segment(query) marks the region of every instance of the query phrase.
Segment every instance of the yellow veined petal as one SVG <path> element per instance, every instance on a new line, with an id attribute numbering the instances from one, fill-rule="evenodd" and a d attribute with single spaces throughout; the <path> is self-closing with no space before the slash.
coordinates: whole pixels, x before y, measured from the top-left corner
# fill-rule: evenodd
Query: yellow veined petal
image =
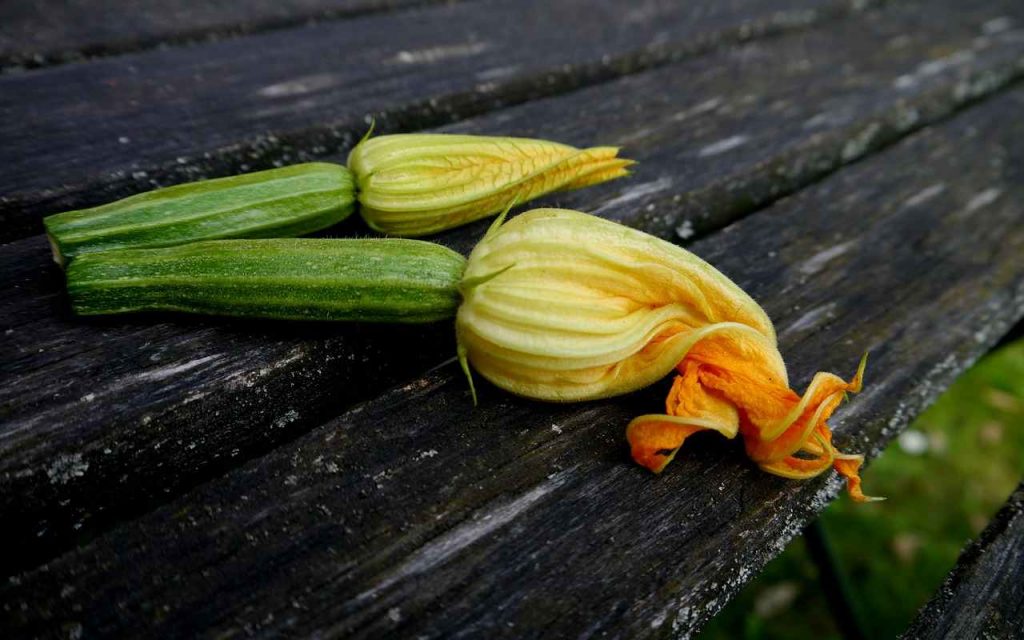
<path id="1" fill-rule="evenodd" d="M 362 215 L 372 228 L 394 235 L 419 236 L 458 226 L 499 212 L 513 199 L 523 202 L 553 191 L 582 188 L 626 175 L 631 161 L 617 157 L 617 147 L 598 147 L 582 149 L 548 141 L 519 138 L 438 134 L 400 134 L 365 139 L 351 152 L 348 163 L 357 180 Z"/>
<path id="2" fill-rule="evenodd" d="M 740 288 L 702 259 L 682 248 L 631 228 L 587 214 L 563 209 L 534 209 L 503 225 L 477 245 L 470 257 L 465 277 L 469 278 L 495 272 L 510 265 L 515 266 L 490 283 L 494 287 L 499 280 L 505 286 L 560 286 L 589 289 L 602 296 L 623 296 L 653 308 L 677 302 L 689 306 L 702 315 L 706 323 L 732 321 L 747 324 L 775 342 L 774 328 L 764 311 Z"/>
<path id="3" fill-rule="evenodd" d="M 526 213 L 489 234 L 471 254 L 465 277 L 472 280 L 504 269 L 501 275 L 466 291 L 457 320 L 459 339 L 475 369 L 498 386 L 519 394 L 553 401 L 572 401 L 612 396 L 641 388 L 667 375 L 695 343 L 713 334 L 732 334 L 734 344 L 745 345 L 782 378 L 786 371 L 775 349 L 774 330 L 761 309 L 734 284 L 701 259 L 679 247 L 609 221 L 573 211 L 540 209 Z"/>

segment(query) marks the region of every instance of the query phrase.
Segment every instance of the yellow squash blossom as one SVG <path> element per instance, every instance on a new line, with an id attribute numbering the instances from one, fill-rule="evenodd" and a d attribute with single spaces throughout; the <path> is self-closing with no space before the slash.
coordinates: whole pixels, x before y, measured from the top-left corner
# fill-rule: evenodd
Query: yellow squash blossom
<path id="1" fill-rule="evenodd" d="M 828 373 L 818 373 L 802 396 L 791 390 L 772 323 L 758 304 L 724 275 L 692 253 L 647 234 L 588 214 L 558 209 L 536 209 L 502 225 L 500 219 L 471 254 L 463 279 L 463 297 L 456 323 L 461 358 L 497 386 L 522 396 L 564 402 L 604 398 L 640 389 L 676 371 L 678 375 L 667 400 L 665 414 L 639 416 L 626 429 L 634 460 L 659 473 L 693 432 L 710 429 L 730 438 L 742 435 L 748 455 L 766 472 L 792 478 L 810 478 L 832 467 L 847 478 L 850 496 L 863 501 L 858 473 L 862 458 L 837 452 L 826 421 L 847 392 L 860 391 L 864 362 L 850 383 Z"/>
<path id="2" fill-rule="evenodd" d="M 353 149 L 348 158 L 348 166 L 356 178 L 361 215 L 372 228 L 393 235 L 412 237 L 426 235 L 468 223 L 498 213 L 513 199 L 524 202 L 554 191 L 577 189 L 625 176 L 632 162 L 618 157 L 618 147 L 598 147 L 583 149 L 548 141 L 520 138 L 441 134 L 399 134 L 366 138 Z"/>

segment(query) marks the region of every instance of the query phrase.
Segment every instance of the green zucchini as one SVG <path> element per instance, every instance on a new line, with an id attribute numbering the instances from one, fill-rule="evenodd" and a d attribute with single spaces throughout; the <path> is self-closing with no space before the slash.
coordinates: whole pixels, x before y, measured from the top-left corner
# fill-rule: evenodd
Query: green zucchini
<path id="1" fill-rule="evenodd" d="M 461 298 L 458 286 L 467 261 L 463 256 L 438 244 L 404 239 L 255 239 L 209 241 L 159 249 L 130 249 L 83 254 L 70 263 L 66 275 L 73 308 L 80 315 L 114 314 L 143 311 L 173 311 L 260 318 L 419 323 L 454 317 Z"/>
<path id="2" fill-rule="evenodd" d="M 355 203 L 355 186 L 351 172 L 344 166 L 325 163 L 307 163 L 270 170 L 173 186 L 143 193 L 101 206 L 51 215 L 44 220 L 56 262 L 61 265 L 78 255 L 121 248 L 141 248 L 174 246 L 197 241 L 225 238 L 257 238 L 298 236 L 326 228 L 343 220 L 353 212 Z"/>

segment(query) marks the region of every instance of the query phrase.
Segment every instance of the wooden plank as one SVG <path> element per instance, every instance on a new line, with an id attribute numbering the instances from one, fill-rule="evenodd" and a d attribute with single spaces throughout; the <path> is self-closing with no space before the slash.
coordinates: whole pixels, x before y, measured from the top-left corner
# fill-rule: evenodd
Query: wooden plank
<path id="1" fill-rule="evenodd" d="M 0 345 L 0 412 L 0 517 L 22 552 L 3 559 L 24 568 L 101 530 L 119 518 L 151 508 L 203 480 L 303 433 L 350 406 L 446 360 L 454 351 L 450 325 L 421 328 L 298 325 L 150 317 L 84 322 L 69 318 L 59 272 L 51 267 L 43 239 L 10 244 L 0 254 L 0 268 L 10 275 L 0 305 L 5 340 Z M 980 8 L 937 7 L 922 18 L 913 7 L 892 9 L 857 21 L 686 62 L 564 96 L 508 109 L 445 130 L 496 133 L 510 130 L 579 142 L 602 130 L 642 161 L 633 180 L 554 198 L 546 202 L 597 211 L 676 240 L 720 225 L 916 128 L 945 116 L 982 89 L 989 92 L 1019 71 L 1023 45 L 1013 30 L 978 41 L 984 23 L 1020 5 L 1012 1 Z M 487 222 L 445 236 L 447 244 L 467 252 Z M 707 154 L 739 131 L 749 143 Z M 771 60 L 809 60 L 809 64 L 769 65 Z M 920 76 L 918 69 L 940 67 L 939 72 Z M 362 233 L 354 223 L 342 232 Z M 921 78 L 910 87 L 902 78 Z"/>
<path id="2" fill-rule="evenodd" d="M 296 162 L 346 151 L 365 131 L 372 115 L 381 131 L 433 126 L 506 105 L 561 92 L 705 51 L 725 42 L 808 25 L 872 3 L 859 0 L 734 0 L 679 4 L 671 0 L 640 0 L 625 13 L 619 0 L 526 0 L 519 2 L 465 3 L 288 29 L 198 46 L 151 51 L 0 77 L 0 217 L 0 240 L 38 232 L 40 215 L 106 201 L 160 185 Z"/>
<path id="3" fill-rule="evenodd" d="M 1021 484 L 978 539 L 964 550 L 956 565 L 934 597 L 923 609 L 902 637 L 906 639 L 1007 638 L 1019 637 L 1024 631 L 1024 484 Z"/>
<path id="4" fill-rule="evenodd" d="M 243 5 L 197 2 L 193 0 L 43 0 L 30 3 L 5 3 L 0 6 L 0 71 L 12 71 L 162 46 L 212 40 L 249 33 L 426 4 L 432 0 L 254 0 Z"/>
<path id="5" fill-rule="evenodd" d="M 839 487 L 835 477 L 795 483 L 763 474 L 745 459 L 738 442 L 695 438 L 660 478 L 628 462 L 622 431 L 631 416 L 659 405 L 661 388 L 622 399 L 576 405 L 553 405 L 521 400 L 481 384 L 481 406 L 473 407 L 454 363 L 341 415 L 309 434 L 0 587 L 9 629 L 27 635 L 63 628 L 111 636 L 139 634 L 203 635 L 261 634 L 432 637 L 661 637 L 692 634 L 825 506 Z M 819 368 L 850 373 L 865 349 L 873 353 L 866 389 L 833 420 L 839 447 L 874 454 L 1024 313 L 1024 121 L 1024 90 L 1009 91 L 837 174 L 692 246 L 764 303 L 779 329 L 782 350 L 799 387 Z"/>

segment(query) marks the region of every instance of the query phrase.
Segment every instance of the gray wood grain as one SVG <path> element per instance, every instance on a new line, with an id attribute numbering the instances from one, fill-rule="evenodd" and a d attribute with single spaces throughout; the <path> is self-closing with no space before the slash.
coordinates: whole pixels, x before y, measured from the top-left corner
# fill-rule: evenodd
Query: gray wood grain
<path id="1" fill-rule="evenodd" d="M 660 405 L 661 388 L 613 401 L 568 406 L 522 401 L 485 385 L 475 410 L 456 367 L 451 364 L 340 415 L 307 435 L 0 587 L 8 628 L 26 635 L 62 629 L 107 636 L 153 633 L 175 636 L 249 633 L 375 637 L 390 633 L 406 637 L 666 637 L 692 634 L 829 502 L 839 487 L 834 476 L 801 483 L 766 476 L 746 460 L 738 443 L 698 436 L 659 478 L 630 463 L 622 434 L 629 417 Z M 849 374 L 866 348 L 872 353 L 866 387 L 833 420 L 839 447 L 872 455 L 1024 314 L 1024 220 L 1024 89 L 990 99 L 939 126 L 931 127 L 691 246 L 765 304 L 779 331 L 781 346 L 798 388 L 819 368 Z"/>
<path id="2" fill-rule="evenodd" d="M 906 639 L 1017 638 L 1024 636 L 1024 483 L 1017 489 L 979 537 L 963 551 L 955 567 L 931 601 L 923 607 L 918 616 L 902 637 Z"/>
<path id="3" fill-rule="evenodd" d="M 432 0 L 252 0 L 243 3 L 198 2 L 194 0 L 42 0 L 35 2 L 8 2 L 0 4 L 0 70 L 17 70 L 160 46 L 212 40 L 244 34 L 431 3 Z"/>
<path id="4" fill-rule="evenodd" d="M 0 516 L 22 553 L 5 556 L 6 568 L 24 568 L 135 513 L 139 513 L 307 431 L 350 406 L 443 362 L 454 353 L 450 324 L 425 328 L 247 323 L 165 316 L 85 321 L 70 318 L 59 272 L 50 265 L 44 239 L 39 238 L 8 245 L 0 253 L 0 268 L 8 275 L 0 301 L 0 377 Z M 443 130 L 489 133 L 520 132 L 584 144 L 599 130 L 641 161 L 632 180 L 551 198 L 544 202 L 594 211 L 681 242 L 696 237 L 853 161 L 995 89 L 1019 73 L 1024 43 L 1015 29 L 984 37 L 984 25 L 1021 7 L 1008 1 L 980 8 L 936 7 L 923 18 L 914 7 L 895 7 L 854 21 L 713 54 L 574 93 L 496 112 Z M 444 236 L 449 245 L 468 252 L 487 222 Z M 366 233 L 353 223 L 337 233 Z M 746 141 L 729 146 L 739 133 Z"/>
<path id="5" fill-rule="evenodd" d="M 526 0 L 511 2 L 474 2 L 329 22 L 196 46 L 150 51 L 0 77 L 0 239 L 9 239 L 40 231 L 40 215 L 95 204 L 163 185 L 297 162 L 348 150 L 375 116 L 380 132 L 435 126 L 506 105 L 561 92 L 706 51 L 722 44 L 824 21 L 874 3 L 860 0 L 709 0 L 682 4 L 669 0 L 641 0 L 624 11 L 619 0 Z"/>

